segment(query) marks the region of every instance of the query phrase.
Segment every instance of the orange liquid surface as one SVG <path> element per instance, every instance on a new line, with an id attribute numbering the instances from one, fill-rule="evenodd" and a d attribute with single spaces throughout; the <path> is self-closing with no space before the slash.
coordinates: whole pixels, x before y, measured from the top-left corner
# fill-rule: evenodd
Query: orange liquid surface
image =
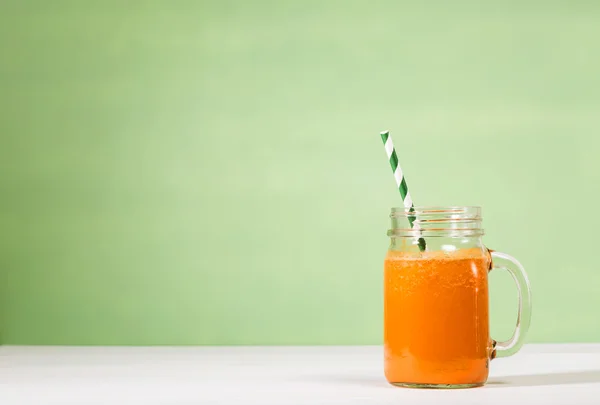
<path id="1" fill-rule="evenodd" d="M 388 381 L 394 383 L 432 384 L 480 384 L 487 380 L 491 343 L 489 335 L 488 274 L 490 258 L 485 249 L 473 248 L 448 253 L 439 251 L 418 253 L 390 251 L 386 257 L 384 269 L 384 330 L 385 374 Z"/>

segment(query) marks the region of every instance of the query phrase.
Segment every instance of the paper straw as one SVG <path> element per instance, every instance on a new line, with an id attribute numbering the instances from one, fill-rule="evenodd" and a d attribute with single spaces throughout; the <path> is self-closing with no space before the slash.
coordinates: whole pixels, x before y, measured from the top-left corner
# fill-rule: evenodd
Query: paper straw
<path id="1" fill-rule="evenodd" d="M 411 213 L 415 212 L 413 203 L 403 173 L 399 164 L 395 148 L 391 137 L 389 131 L 385 131 L 380 134 L 396 181 L 404 206 L 406 212 Z M 418 229 L 418 225 L 413 224 L 416 218 L 414 215 L 408 215 L 408 220 L 411 228 Z M 425 251 L 426 247 L 425 239 L 419 238 L 418 243 L 420 251 Z"/>

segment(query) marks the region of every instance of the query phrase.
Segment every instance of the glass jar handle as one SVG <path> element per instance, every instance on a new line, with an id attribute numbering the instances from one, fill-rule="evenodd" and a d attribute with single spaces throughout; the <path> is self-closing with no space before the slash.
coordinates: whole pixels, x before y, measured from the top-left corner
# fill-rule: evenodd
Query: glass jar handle
<path id="1" fill-rule="evenodd" d="M 523 345 L 525 336 L 529 328 L 531 319 L 531 291 L 528 278 L 522 265 L 514 258 L 508 254 L 492 251 L 490 250 L 493 268 L 506 270 L 510 273 L 517 286 L 519 297 L 519 303 L 518 314 L 515 331 L 510 339 L 506 341 L 500 342 L 493 341 L 494 347 L 491 358 L 500 357 L 507 357 L 517 353 Z"/>

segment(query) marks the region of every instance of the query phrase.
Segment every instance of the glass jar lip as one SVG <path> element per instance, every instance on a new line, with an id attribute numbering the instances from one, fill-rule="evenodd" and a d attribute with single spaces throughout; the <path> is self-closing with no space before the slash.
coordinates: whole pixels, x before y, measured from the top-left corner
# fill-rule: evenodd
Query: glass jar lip
<path id="1" fill-rule="evenodd" d="M 395 237 L 401 236 L 410 237 L 430 237 L 439 236 L 454 237 L 477 236 L 483 235 L 484 232 L 481 226 L 482 219 L 480 206 L 418 206 L 409 211 L 404 207 L 392 207 L 390 217 L 392 221 L 392 227 L 388 231 L 388 236 Z"/>
<path id="2" fill-rule="evenodd" d="M 430 215 L 451 214 L 475 214 L 480 217 L 481 213 L 481 206 L 414 206 L 411 215 L 420 214 Z M 409 215 L 409 210 L 404 207 L 392 207 L 391 210 L 392 214 L 396 213 L 405 215 Z"/>

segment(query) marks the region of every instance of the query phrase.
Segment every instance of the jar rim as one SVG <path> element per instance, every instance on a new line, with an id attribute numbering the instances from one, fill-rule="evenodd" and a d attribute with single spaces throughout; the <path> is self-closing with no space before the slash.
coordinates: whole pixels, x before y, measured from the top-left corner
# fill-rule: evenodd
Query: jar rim
<path id="1" fill-rule="evenodd" d="M 392 227 L 388 231 L 388 236 L 393 237 L 425 237 L 440 236 L 453 237 L 478 236 L 483 235 L 484 232 L 481 226 L 482 219 L 480 206 L 417 206 L 409 210 L 404 207 L 392 207 L 390 217 L 392 220 Z M 406 221 L 401 219 L 406 217 Z"/>
<path id="2" fill-rule="evenodd" d="M 467 214 L 481 216 L 481 206 L 414 206 L 411 212 L 405 207 L 391 207 L 391 213 L 406 216 L 432 215 L 455 214 Z"/>

